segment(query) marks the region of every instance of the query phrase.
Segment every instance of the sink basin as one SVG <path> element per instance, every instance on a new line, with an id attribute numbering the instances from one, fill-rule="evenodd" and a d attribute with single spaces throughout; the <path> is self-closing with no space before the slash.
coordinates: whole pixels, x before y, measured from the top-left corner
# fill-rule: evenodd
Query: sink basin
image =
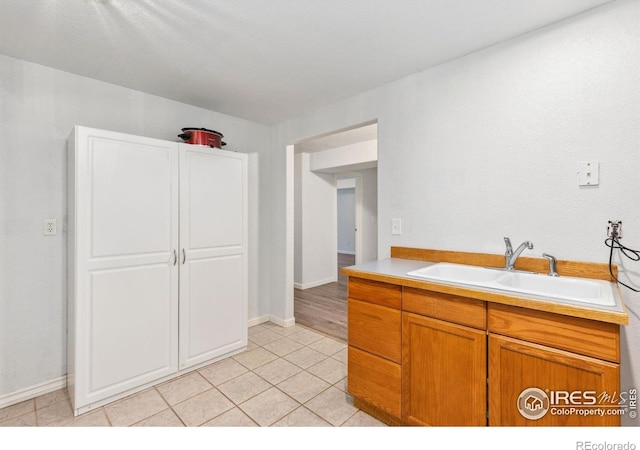
<path id="1" fill-rule="evenodd" d="M 509 276 L 500 278 L 497 283 L 505 286 L 505 288 L 547 296 L 551 296 L 570 299 L 583 302 L 602 304 L 601 299 L 611 288 L 609 283 L 598 280 L 590 280 L 568 277 L 556 277 L 542 276 L 538 274 L 530 274 L 510 273 Z M 611 307 L 615 304 L 612 300 Z"/>
<path id="2" fill-rule="evenodd" d="M 408 275 L 435 280 L 451 282 L 455 282 L 463 284 L 470 284 L 494 281 L 504 274 L 499 271 L 482 267 L 458 264 L 446 263 L 438 263 L 414 271 L 408 272 Z"/>
<path id="3" fill-rule="evenodd" d="M 616 306 L 616 299 L 612 283 L 602 280 L 588 279 L 572 277 L 551 277 L 541 274 L 514 271 L 514 272 L 468 265 L 445 263 L 438 263 L 416 270 L 407 273 L 407 275 L 433 281 L 492 290 L 505 291 L 516 294 L 541 297 L 553 300 L 575 302 L 601 306 Z"/>

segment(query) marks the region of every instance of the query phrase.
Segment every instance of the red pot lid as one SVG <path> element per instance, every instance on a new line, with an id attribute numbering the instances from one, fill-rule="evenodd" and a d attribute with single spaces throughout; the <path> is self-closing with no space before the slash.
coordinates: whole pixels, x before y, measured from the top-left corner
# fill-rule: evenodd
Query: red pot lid
<path id="1" fill-rule="evenodd" d="M 221 138 L 224 137 L 222 133 L 218 132 L 217 131 L 204 128 L 182 128 L 182 130 L 183 132 L 188 131 L 201 131 L 211 133 L 220 136 Z"/>

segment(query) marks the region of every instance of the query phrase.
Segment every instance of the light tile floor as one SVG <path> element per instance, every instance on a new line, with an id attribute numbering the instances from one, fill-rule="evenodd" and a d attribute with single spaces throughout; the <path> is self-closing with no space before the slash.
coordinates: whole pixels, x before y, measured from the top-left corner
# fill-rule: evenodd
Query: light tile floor
<path id="1" fill-rule="evenodd" d="M 90 426 L 107 427 L 140 426 L 181 427 L 185 426 L 238 427 L 293 427 L 385 426 L 386 425 L 353 406 L 353 398 L 346 392 L 347 354 L 346 344 L 301 326 L 282 328 L 270 322 L 249 328 L 249 344 L 246 351 L 77 417 L 73 416 L 71 405 L 66 390 L 57 391 L 0 410 L 0 426 L 10 427 L 25 426 Z"/>

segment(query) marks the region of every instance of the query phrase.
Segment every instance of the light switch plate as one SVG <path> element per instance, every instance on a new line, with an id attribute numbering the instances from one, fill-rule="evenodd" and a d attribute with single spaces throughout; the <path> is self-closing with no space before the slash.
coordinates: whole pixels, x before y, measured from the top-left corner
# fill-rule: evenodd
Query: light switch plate
<path id="1" fill-rule="evenodd" d="M 401 219 L 392 219 L 391 222 L 391 234 L 394 235 L 401 235 Z"/>
<path id="2" fill-rule="evenodd" d="M 584 162 L 579 162 L 577 171 L 578 175 L 578 186 L 597 186 L 599 183 L 599 162 L 595 161 L 588 161 Z"/>

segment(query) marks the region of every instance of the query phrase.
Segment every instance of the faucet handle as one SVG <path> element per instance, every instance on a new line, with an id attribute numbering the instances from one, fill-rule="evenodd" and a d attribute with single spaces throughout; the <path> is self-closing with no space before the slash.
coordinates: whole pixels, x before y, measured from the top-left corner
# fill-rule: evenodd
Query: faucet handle
<path id="1" fill-rule="evenodd" d="M 557 263 L 557 259 L 553 256 L 549 254 L 543 252 L 542 256 L 547 259 L 549 260 L 549 276 L 558 277 L 559 275 L 556 270 Z"/>
<path id="2" fill-rule="evenodd" d="M 507 249 L 507 251 L 512 251 L 512 245 L 509 237 L 504 237 L 504 241 Z"/>

